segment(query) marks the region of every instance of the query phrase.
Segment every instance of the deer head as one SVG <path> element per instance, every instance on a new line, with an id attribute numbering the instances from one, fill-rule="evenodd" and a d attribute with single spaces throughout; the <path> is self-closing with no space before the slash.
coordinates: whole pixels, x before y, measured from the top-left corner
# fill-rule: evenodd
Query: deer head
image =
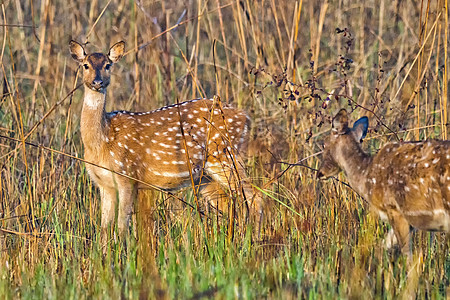
<path id="1" fill-rule="evenodd" d="M 323 153 L 322 164 L 317 174 L 318 179 L 325 179 L 337 175 L 348 162 L 345 159 L 342 154 L 343 152 L 347 152 L 361 153 L 362 151 L 360 144 L 366 135 L 368 128 L 368 117 L 363 117 L 355 122 L 352 128 L 349 128 L 348 123 L 348 115 L 346 109 L 341 109 L 337 115 L 334 118 L 332 122 L 332 132 L 328 141 L 325 141 Z"/>
<path id="2" fill-rule="evenodd" d="M 121 41 L 113 45 L 110 49 L 107 55 L 100 53 L 94 53 L 87 55 L 83 46 L 79 43 L 72 40 L 69 45 L 71 55 L 83 68 L 83 79 L 85 86 L 94 91 L 100 92 L 104 93 L 110 82 L 111 71 L 113 64 L 120 60 L 124 53 L 125 43 Z"/>

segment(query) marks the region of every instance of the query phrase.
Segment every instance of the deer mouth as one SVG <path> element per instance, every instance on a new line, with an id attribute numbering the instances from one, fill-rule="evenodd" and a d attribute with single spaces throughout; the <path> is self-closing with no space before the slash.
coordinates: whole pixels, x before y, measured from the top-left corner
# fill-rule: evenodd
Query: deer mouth
<path id="1" fill-rule="evenodd" d="M 104 84 L 99 84 L 87 83 L 86 81 L 86 86 L 90 89 L 97 92 L 103 92 L 105 91 L 107 86 Z"/>
<path id="2" fill-rule="evenodd" d="M 324 174 L 321 170 L 318 170 L 316 174 L 316 179 L 321 180 L 326 180 L 332 177 L 334 175 L 332 174 L 327 174 L 329 175 Z"/>
<path id="3" fill-rule="evenodd" d="M 316 173 L 316 178 L 320 180 L 324 180 L 328 178 L 329 177 L 325 176 L 320 170 Z"/>

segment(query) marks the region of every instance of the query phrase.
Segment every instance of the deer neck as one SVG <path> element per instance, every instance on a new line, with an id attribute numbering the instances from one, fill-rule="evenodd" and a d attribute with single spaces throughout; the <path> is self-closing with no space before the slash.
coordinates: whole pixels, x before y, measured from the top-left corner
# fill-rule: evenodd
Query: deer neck
<path id="1" fill-rule="evenodd" d="M 367 184 L 368 177 L 370 173 L 370 168 L 373 158 L 362 150 L 359 143 L 355 142 L 353 143 L 348 143 L 342 146 L 338 154 L 337 161 L 340 166 L 346 175 L 350 185 L 353 189 L 357 191 L 360 195 L 366 199 L 370 199 L 368 197 L 370 193 L 370 185 Z"/>
<path id="2" fill-rule="evenodd" d="M 109 125 L 105 110 L 105 104 L 106 92 L 102 92 L 94 91 L 85 86 L 85 92 L 80 124 L 81 129 L 81 133 L 86 154 L 94 154 L 99 153 L 100 149 L 106 140 Z"/>

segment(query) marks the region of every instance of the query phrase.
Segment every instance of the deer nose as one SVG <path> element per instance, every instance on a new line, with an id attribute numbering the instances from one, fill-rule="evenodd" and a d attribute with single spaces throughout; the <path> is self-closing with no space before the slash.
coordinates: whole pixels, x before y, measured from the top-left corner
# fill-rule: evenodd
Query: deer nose
<path id="1" fill-rule="evenodd" d="M 97 88 L 101 87 L 103 85 L 103 81 L 100 79 L 95 79 L 92 83 L 93 86 Z"/>
<path id="2" fill-rule="evenodd" d="M 316 174 L 316 178 L 319 179 L 324 179 L 324 174 L 319 170 Z"/>

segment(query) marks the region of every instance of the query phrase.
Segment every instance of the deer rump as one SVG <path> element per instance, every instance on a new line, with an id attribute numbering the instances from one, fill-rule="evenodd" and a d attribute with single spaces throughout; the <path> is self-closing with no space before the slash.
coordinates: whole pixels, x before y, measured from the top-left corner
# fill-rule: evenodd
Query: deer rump
<path id="1" fill-rule="evenodd" d="M 399 210 L 412 226 L 418 229 L 449 232 L 450 192 L 450 141 L 426 141 L 424 142 L 411 142 L 391 143 L 382 148 L 374 158 L 366 184 L 371 186 L 371 204 L 380 211 L 385 213 L 390 209 Z"/>

